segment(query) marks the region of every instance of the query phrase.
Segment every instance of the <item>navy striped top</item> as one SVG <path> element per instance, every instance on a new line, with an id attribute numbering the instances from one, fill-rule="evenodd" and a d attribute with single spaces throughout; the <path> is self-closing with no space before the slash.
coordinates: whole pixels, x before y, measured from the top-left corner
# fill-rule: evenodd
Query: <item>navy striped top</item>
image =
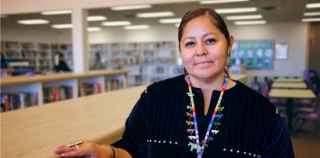
<path id="1" fill-rule="evenodd" d="M 210 141 L 205 149 L 203 157 L 231 158 L 290 158 L 294 157 L 291 141 L 286 128 L 281 119 L 276 112 L 275 107 L 263 96 L 247 87 L 242 83 L 236 80 L 236 85 L 225 91 L 221 104 L 224 106 L 223 116 L 221 121 L 220 132 Z M 135 158 L 196 158 L 196 152 L 189 151 L 186 127 L 186 106 L 191 103 L 187 94 L 188 88 L 183 75 L 177 77 L 158 82 L 151 85 L 142 93 L 140 98 L 134 107 L 126 122 L 125 129 L 122 139 L 113 145 L 125 149 Z M 201 89 L 193 87 L 200 138 L 203 139 L 209 122 L 209 118 L 213 111 L 219 96 L 220 92 L 216 90 L 213 91 L 208 113 L 210 115 L 204 115 L 204 103 Z"/>

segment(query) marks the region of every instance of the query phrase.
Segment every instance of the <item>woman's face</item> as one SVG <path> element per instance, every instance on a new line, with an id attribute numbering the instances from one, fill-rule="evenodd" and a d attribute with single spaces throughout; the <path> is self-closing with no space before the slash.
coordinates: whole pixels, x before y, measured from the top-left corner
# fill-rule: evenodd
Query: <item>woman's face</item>
<path id="1" fill-rule="evenodd" d="M 223 74 L 225 65 L 226 65 L 228 48 L 227 40 L 224 35 L 211 21 L 208 16 L 200 16 L 188 22 L 184 29 L 182 37 L 180 43 L 180 49 L 183 63 L 188 73 L 193 77 L 201 79 L 209 79 L 216 76 Z"/>

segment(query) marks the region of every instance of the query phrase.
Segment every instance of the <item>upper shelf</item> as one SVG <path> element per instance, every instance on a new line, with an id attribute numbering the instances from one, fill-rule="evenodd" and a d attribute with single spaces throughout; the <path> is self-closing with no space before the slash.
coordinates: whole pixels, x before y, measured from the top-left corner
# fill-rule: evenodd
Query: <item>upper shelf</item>
<path id="1" fill-rule="evenodd" d="M 69 73 L 53 74 L 43 75 L 27 76 L 23 75 L 25 76 L 8 77 L 0 80 L 0 85 L 1 87 L 5 86 L 16 85 L 26 84 L 30 84 L 38 82 L 46 82 L 55 81 L 72 79 L 79 78 L 88 78 L 98 76 L 112 76 L 117 75 L 126 74 L 127 72 L 123 70 L 102 70 L 100 71 L 92 71 L 84 73 Z"/>

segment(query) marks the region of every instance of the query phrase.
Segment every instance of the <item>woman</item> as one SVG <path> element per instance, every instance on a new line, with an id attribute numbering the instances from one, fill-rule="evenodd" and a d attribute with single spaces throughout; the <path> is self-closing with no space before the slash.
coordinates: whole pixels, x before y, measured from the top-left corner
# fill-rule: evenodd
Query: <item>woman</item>
<path id="1" fill-rule="evenodd" d="M 187 74 L 150 85 L 141 96 L 127 120 L 125 131 L 121 140 L 112 146 L 100 145 L 90 142 L 85 142 L 80 145 L 59 146 L 56 151 L 58 155 L 67 157 L 88 155 L 92 157 L 107 158 L 115 157 L 120 158 L 131 157 L 164 158 L 172 158 L 177 157 L 188 158 L 217 157 L 221 158 L 232 157 L 253 157 L 276 158 L 293 157 L 291 141 L 284 126 L 271 103 L 261 95 L 250 89 L 240 82 L 228 78 L 225 67 L 230 53 L 233 41 L 224 22 L 220 16 L 212 10 L 207 8 L 202 8 L 187 12 L 182 19 L 179 29 L 178 38 L 181 55 Z"/>
<path id="2" fill-rule="evenodd" d="M 58 52 L 55 58 L 55 62 L 54 71 L 57 72 L 70 72 L 72 71 L 69 67 L 67 63 L 64 61 L 64 57 L 63 53 L 59 52 Z"/>

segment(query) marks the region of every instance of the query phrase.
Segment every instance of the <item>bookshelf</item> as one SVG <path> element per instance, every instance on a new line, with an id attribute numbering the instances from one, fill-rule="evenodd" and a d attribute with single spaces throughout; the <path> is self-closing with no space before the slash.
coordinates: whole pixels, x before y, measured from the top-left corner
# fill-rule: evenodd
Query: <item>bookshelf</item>
<path id="1" fill-rule="evenodd" d="M 33 69 L 36 73 L 42 73 L 50 71 L 53 71 L 54 63 L 54 55 L 58 52 L 60 52 L 64 55 L 64 59 L 67 63 L 68 65 L 72 70 L 73 66 L 72 50 L 72 46 L 71 44 L 61 43 L 54 43 L 34 42 L 30 42 L 8 41 L 1 41 L 2 49 L 2 50 L 9 61 L 15 61 L 17 60 L 22 61 L 20 60 L 25 61 L 29 63 L 29 67 Z"/>
<path id="2" fill-rule="evenodd" d="M 181 74 L 183 70 L 182 66 L 177 64 L 177 46 L 175 41 L 155 41 L 153 42 L 128 42 L 106 43 L 90 44 L 89 59 L 90 70 L 107 70 L 120 69 L 128 71 L 128 86 L 134 86 L 147 84 L 174 76 Z M 16 60 L 16 59 L 23 60 L 29 63 L 29 67 L 22 70 L 35 72 L 35 73 L 40 74 L 53 71 L 55 56 L 58 52 L 62 53 L 64 56 L 64 60 L 72 70 L 73 68 L 72 45 L 67 43 L 55 43 L 33 42 L 3 41 L 1 41 L 5 54 L 9 61 Z M 175 69 L 175 71 L 171 71 L 171 69 Z M 26 74 L 22 72 L 19 74 Z M 171 72 L 177 72 L 174 74 Z"/>
<path id="3" fill-rule="evenodd" d="M 135 86 L 145 84 L 147 84 L 164 79 L 183 73 L 183 69 L 181 65 L 177 65 L 177 49 L 176 42 L 170 41 L 157 41 L 153 42 L 128 42 L 108 43 L 90 44 L 89 63 L 91 70 L 98 68 L 96 67 L 101 67 L 105 69 L 123 69 L 128 71 L 128 82 L 129 86 Z M 100 58 L 100 61 L 97 61 L 97 53 Z M 170 70 L 175 69 L 175 72 Z"/>
<path id="4" fill-rule="evenodd" d="M 76 98 L 83 96 L 95 94 L 118 89 L 127 88 L 127 72 L 122 70 L 105 70 L 103 71 L 92 71 L 85 73 L 73 73 L 51 74 L 45 75 L 25 76 L 11 77 L 5 78 L 0 81 L 1 91 L 1 111 L 9 111 L 18 109 L 22 109 L 28 107 L 38 105 L 43 105 L 47 103 Z M 19 101 L 26 97 L 31 97 L 32 102 L 30 101 Z M 25 103 L 20 105 L 20 102 Z"/>

